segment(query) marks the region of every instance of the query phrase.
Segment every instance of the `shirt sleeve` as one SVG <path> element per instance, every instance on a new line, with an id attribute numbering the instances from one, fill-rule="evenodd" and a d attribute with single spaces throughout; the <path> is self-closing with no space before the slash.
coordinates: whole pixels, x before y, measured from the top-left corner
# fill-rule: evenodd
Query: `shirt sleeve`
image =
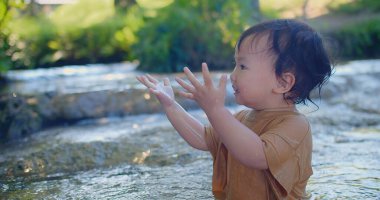
<path id="1" fill-rule="evenodd" d="M 214 159 L 215 159 L 217 152 L 219 141 L 215 136 L 214 130 L 211 125 L 205 127 L 205 138 L 208 149 L 211 154 L 213 158 Z"/>
<path id="2" fill-rule="evenodd" d="M 285 119 L 265 132 L 260 136 L 264 144 L 264 152 L 268 163 L 269 171 L 272 176 L 269 180 L 273 188 L 275 193 L 281 193 L 287 196 L 291 191 L 294 185 L 300 179 L 300 163 L 299 159 L 303 159 L 298 156 L 297 149 L 307 135 L 310 135 L 310 126 L 305 117 L 298 116 Z"/>

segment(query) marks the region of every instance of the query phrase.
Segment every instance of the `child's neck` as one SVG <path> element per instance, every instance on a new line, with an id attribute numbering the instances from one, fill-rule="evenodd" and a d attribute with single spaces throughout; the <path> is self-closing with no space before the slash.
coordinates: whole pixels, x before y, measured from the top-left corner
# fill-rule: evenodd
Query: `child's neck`
<path id="1" fill-rule="evenodd" d="M 283 101 L 275 104 L 269 104 L 261 107 L 253 108 L 255 110 L 259 111 L 263 110 L 268 111 L 273 111 L 290 110 L 296 110 L 295 104 L 290 102 L 286 102 L 284 99 Z"/>
<path id="2" fill-rule="evenodd" d="M 259 109 L 255 109 L 253 110 L 260 111 L 295 111 L 297 110 L 295 106 L 293 105 L 294 106 L 281 107 L 265 108 Z"/>

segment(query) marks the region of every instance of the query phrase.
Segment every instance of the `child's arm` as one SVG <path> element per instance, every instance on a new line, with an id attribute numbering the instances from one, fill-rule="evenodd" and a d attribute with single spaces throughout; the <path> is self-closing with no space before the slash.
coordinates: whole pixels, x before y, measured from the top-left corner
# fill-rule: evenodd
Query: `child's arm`
<path id="1" fill-rule="evenodd" d="M 188 92 L 181 92 L 182 96 L 195 100 L 205 112 L 213 127 L 218 134 L 219 138 L 235 158 L 236 158 L 241 162 L 250 167 L 257 169 L 267 169 L 268 167 L 263 147 L 263 143 L 259 136 L 240 122 L 224 107 L 225 89 L 227 80 L 227 76 L 222 76 L 218 87 L 214 87 L 206 63 L 202 64 L 202 72 L 204 80 L 204 86 L 200 83 L 188 68 L 185 68 L 184 71 L 192 85 L 187 84 L 181 79 L 177 79 L 180 85 L 185 88 Z"/>
<path id="2" fill-rule="evenodd" d="M 206 112 L 209 120 L 216 132 L 218 132 L 220 140 L 225 144 L 227 148 L 232 154 L 236 158 L 241 162 L 249 167 L 257 169 L 267 169 L 268 167 L 267 161 L 264 152 L 263 143 L 259 136 L 251 130 L 236 119 L 225 107 L 220 107 Z"/>
<path id="3" fill-rule="evenodd" d="M 155 94 L 158 99 L 163 107 L 167 116 L 169 120 L 173 126 L 185 140 L 189 144 L 193 147 L 197 149 L 207 151 L 208 149 L 204 136 L 204 126 L 199 121 L 194 118 L 188 113 L 176 102 L 174 98 L 174 94 L 172 88 L 168 79 L 164 79 L 164 84 L 160 83 L 155 79 L 151 76 L 147 75 L 148 76 L 138 76 L 137 79 L 149 89 L 151 93 Z"/>

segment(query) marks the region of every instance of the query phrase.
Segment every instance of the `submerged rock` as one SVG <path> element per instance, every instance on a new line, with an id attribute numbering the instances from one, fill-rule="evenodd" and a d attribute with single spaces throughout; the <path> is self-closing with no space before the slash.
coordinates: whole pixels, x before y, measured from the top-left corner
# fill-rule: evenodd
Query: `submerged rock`
<path id="1" fill-rule="evenodd" d="M 17 177 L 44 177 L 49 174 L 73 172 L 87 170 L 97 167 L 103 167 L 115 165 L 125 162 L 132 162 L 135 154 L 141 151 L 141 148 L 134 146 L 136 145 L 117 142 L 92 142 L 90 143 L 77 143 L 63 144 L 56 146 L 51 146 L 48 148 L 44 148 L 21 157 L 9 157 L 6 161 L 0 162 L 0 180 L 5 180 Z"/>
<path id="2" fill-rule="evenodd" d="M 185 146 L 184 141 L 173 144 L 179 137 L 172 127 L 157 125 L 134 129 L 129 122 L 123 122 L 110 125 L 112 129 L 108 128 L 108 133 L 113 130 L 123 132 L 119 135 L 107 138 L 107 133 L 104 133 L 103 126 L 99 125 L 92 126 L 84 125 L 83 128 L 88 129 L 88 132 L 81 133 L 80 129 L 73 128 L 73 130 L 59 129 L 48 135 L 39 137 L 34 137 L 34 141 L 26 141 L 13 145 L 9 145 L 0 157 L 0 185 L 2 181 L 14 181 L 15 179 L 22 178 L 28 180 L 36 180 L 43 179 L 58 173 L 67 174 L 98 168 L 105 168 L 127 163 L 135 165 L 160 166 L 166 166 L 193 162 L 199 158 L 178 149 L 183 149 L 187 150 L 192 147 Z M 79 138 L 75 138 L 72 134 L 76 134 Z M 92 132 L 94 135 L 85 135 Z M 80 138 L 81 134 L 86 136 Z"/>

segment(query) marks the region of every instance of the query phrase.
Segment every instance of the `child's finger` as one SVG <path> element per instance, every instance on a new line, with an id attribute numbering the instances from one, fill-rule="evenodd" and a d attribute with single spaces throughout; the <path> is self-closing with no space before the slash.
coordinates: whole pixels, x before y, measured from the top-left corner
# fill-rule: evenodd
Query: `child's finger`
<path id="1" fill-rule="evenodd" d="M 188 93 L 183 91 L 179 91 L 179 95 L 185 98 L 186 98 L 194 100 L 194 95 L 192 93 Z"/>
<path id="2" fill-rule="evenodd" d="M 145 83 L 147 80 L 147 78 L 143 78 L 146 76 L 144 75 L 140 75 L 142 76 L 136 76 L 137 79 L 140 83 L 145 84 Z"/>
<path id="3" fill-rule="evenodd" d="M 143 76 L 142 79 L 144 82 L 143 83 L 146 87 L 154 89 L 156 89 L 156 85 L 149 81 L 147 77 L 145 76 Z"/>
<path id="4" fill-rule="evenodd" d="M 140 76 L 136 76 L 136 78 L 140 83 L 144 83 L 143 82 Z"/>
<path id="5" fill-rule="evenodd" d="M 145 76 L 136 76 L 137 80 L 144 85 L 149 88 L 147 84 L 146 83 L 145 79 L 143 77 Z"/>
<path id="6" fill-rule="evenodd" d="M 160 92 L 159 91 L 152 88 L 149 88 L 149 91 L 153 94 L 157 96 L 157 94 L 158 96 Z"/>
<path id="7" fill-rule="evenodd" d="M 146 76 L 150 82 L 154 83 L 155 84 L 159 83 L 159 81 L 152 76 L 148 74 Z"/>
<path id="8" fill-rule="evenodd" d="M 221 79 L 220 77 L 219 86 L 217 87 L 222 88 L 226 88 L 227 82 L 227 75 L 223 74 L 225 75 L 222 75 Z"/>
<path id="9" fill-rule="evenodd" d="M 180 78 L 176 77 L 175 80 L 185 89 L 189 92 L 191 93 L 195 92 L 195 88 L 192 86 L 188 84 L 183 80 Z"/>
<path id="10" fill-rule="evenodd" d="M 197 79 L 194 75 L 187 66 L 186 68 L 185 66 L 184 70 L 184 74 L 185 73 L 188 79 L 195 88 L 200 88 L 202 85 Z"/>
<path id="11" fill-rule="evenodd" d="M 208 67 L 206 63 L 202 63 L 202 73 L 205 85 L 212 86 L 213 86 L 213 84 L 210 73 Z"/>
<path id="12" fill-rule="evenodd" d="M 164 78 L 164 86 L 170 86 L 171 85 L 169 79 L 168 78 Z"/>

